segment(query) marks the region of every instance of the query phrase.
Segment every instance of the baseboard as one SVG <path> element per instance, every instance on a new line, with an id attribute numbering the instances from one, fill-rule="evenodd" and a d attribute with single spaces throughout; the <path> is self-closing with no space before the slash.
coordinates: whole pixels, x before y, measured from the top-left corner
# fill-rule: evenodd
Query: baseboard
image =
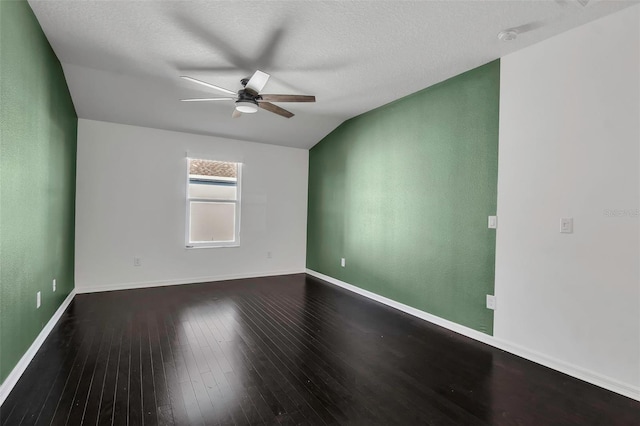
<path id="1" fill-rule="evenodd" d="M 307 268 L 306 273 L 329 283 L 340 287 L 427 321 L 473 339 L 560 372 L 627 397 L 640 401 L 640 387 L 634 386 L 583 368 L 512 343 L 494 337 L 428 313 L 350 284 Z"/>
<path id="2" fill-rule="evenodd" d="M 249 278 L 254 278 L 285 275 L 305 273 L 305 269 L 296 269 L 294 270 L 272 271 L 241 274 L 234 274 L 203 277 L 195 277 L 184 279 L 179 279 L 156 281 L 123 283 L 92 286 L 88 286 L 76 285 L 76 294 L 82 294 L 100 292 L 123 290 L 147 288 L 168 286 L 200 283 Z"/>
<path id="3" fill-rule="evenodd" d="M 4 381 L 0 386 L 0 406 L 2 405 L 24 372 L 27 368 L 42 345 L 61 317 L 73 299 L 76 293 L 74 288 L 61 304 L 31 345 Z"/>

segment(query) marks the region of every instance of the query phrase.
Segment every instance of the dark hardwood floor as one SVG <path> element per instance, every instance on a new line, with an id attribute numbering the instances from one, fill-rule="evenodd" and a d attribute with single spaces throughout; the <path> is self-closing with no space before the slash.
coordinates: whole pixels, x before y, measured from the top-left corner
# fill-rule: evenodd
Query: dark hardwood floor
<path id="1" fill-rule="evenodd" d="M 190 425 L 296 425 L 352 424 L 361 425 L 640 425 L 639 403 L 469 339 L 302 274 L 296 275 L 82 295 L 78 294 L 0 410 L 1 425 Z"/>

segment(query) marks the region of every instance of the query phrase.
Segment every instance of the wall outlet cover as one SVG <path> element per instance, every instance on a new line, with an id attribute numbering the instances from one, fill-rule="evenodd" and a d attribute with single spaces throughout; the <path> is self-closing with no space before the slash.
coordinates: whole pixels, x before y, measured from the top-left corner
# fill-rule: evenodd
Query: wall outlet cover
<path id="1" fill-rule="evenodd" d="M 346 266 L 346 260 L 345 258 L 341 258 L 341 266 L 344 267 Z"/>
<path id="2" fill-rule="evenodd" d="M 496 310 L 496 296 L 492 295 L 486 295 L 486 305 L 487 309 Z"/>
<path id="3" fill-rule="evenodd" d="M 488 219 L 488 228 L 493 229 L 497 229 L 497 216 L 489 216 Z"/>
<path id="4" fill-rule="evenodd" d="M 36 308 L 39 309 L 41 305 L 41 292 L 37 292 L 36 297 Z"/>
<path id="5" fill-rule="evenodd" d="M 134 266 L 138 267 L 141 266 L 141 258 L 137 257 L 134 257 Z"/>
<path id="6" fill-rule="evenodd" d="M 52 282 L 52 288 L 53 292 L 56 292 L 57 287 L 56 283 L 56 279 L 54 278 Z"/>

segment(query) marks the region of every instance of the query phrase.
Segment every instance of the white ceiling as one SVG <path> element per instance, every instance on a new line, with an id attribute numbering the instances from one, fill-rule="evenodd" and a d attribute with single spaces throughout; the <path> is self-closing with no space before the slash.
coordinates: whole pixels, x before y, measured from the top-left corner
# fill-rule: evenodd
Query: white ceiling
<path id="1" fill-rule="evenodd" d="M 309 148 L 345 120 L 549 37 L 638 2 L 590 0 L 585 8 L 579 0 L 482 1 L 265 1 L 112 1 L 30 0 L 30 4 L 54 50 L 61 61 L 78 115 L 84 118 L 304 148 Z M 232 120 L 233 102 L 187 103 L 178 100 L 187 97 L 209 97 L 220 93 L 179 79 L 184 74 L 236 91 L 241 87 L 239 80 L 252 74 L 257 68 L 272 75 L 264 93 L 316 94 L 316 104 L 279 104 L 297 115 L 289 120 L 265 111 Z M 496 35 L 501 30 L 531 24 L 540 28 L 522 33 L 515 42 L 500 42 Z"/>

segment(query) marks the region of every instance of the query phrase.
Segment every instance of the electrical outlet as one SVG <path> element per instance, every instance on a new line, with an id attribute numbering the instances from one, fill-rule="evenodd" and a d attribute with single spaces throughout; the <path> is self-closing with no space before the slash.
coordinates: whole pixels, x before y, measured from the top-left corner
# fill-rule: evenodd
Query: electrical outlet
<path id="1" fill-rule="evenodd" d="M 54 277 L 52 284 L 52 288 L 53 292 L 56 292 L 57 285 L 56 284 L 56 280 Z"/>
<path id="2" fill-rule="evenodd" d="M 267 253 L 267 258 L 270 259 L 272 258 L 272 253 L 273 252 L 269 251 Z"/>
<path id="3" fill-rule="evenodd" d="M 497 216 L 489 216 L 488 219 L 488 228 L 493 229 L 497 229 Z"/>
<path id="4" fill-rule="evenodd" d="M 41 292 L 37 292 L 36 297 L 36 308 L 39 309 L 41 305 Z"/>
<path id="5" fill-rule="evenodd" d="M 137 267 L 141 266 L 141 258 L 137 257 L 134 257 L 133 263 L 135 267 Z"/>
<path id="6" fill-rule="evenodd" d="M 346 260 L 345 258 L 341 258 L 341 267 L 345 267 L 346 265 Z"/>
<path id="7" fill-rule="evenodd" d="M 496 310 L 496 296 L 492 295 L 486 295 L 486 305 L 487 309 Z"/>

